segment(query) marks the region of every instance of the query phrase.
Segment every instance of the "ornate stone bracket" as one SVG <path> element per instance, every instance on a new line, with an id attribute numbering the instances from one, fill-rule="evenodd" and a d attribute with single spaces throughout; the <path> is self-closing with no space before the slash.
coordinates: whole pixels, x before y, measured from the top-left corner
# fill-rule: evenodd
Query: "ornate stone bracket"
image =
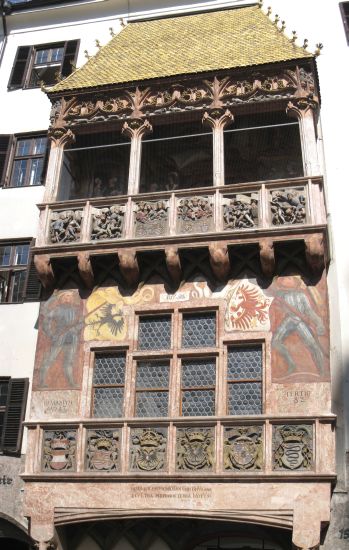
<path id="1" fill-rule="evenodd" d="M 230 271 L 230 265 L 228 249 L 227 245 L 222 245 L 219 243 L 211 243 L 209 246 L 209 254 L 210 264 L 213 272 L 218 281 L 225 282 L 228 278 Z"/>
<path id="2" fill-rule="evenodd" d="M 289 116 L 299 119 L 305 116 L 309 111 L 316 112 L 319 106 L 318 102 L 312 94 L 308 94 L 310 95 L 303 97 L 295 98 L 288 102 L 286 112 Z"/>
<path id="3" fill-rule="evenodd" d="M 325 267 L 325 255 L 324 240 L 323 235 L 315 234 L 304 239 L 305 243 L 305 252 L 306 258 L 308 265 L 312 272 L 316 275 L 320 275 Z"/>
<path id="4" fill-rule="evenodd" d="M 262 270 L 264 275 L 269 278 L 273 277 L 275 270 L 275 263 L 274 244 L 272 239 L 268 238 L 263 238 L 259 243 L 260 255 L 260 259 Z"/>
<path id="5" fill-rule="evenodd" d="M 209 126 L 213 129 L 222 129 L 234 122 L 234 117 L 229 109 L 216 108 L 205 112 L 202 119 L 202 123 Z"/>
<path id="6" fill-rule="evenodd" d="M 38 541 L 34 542 L 34 548 L 37 550 L 55 550 L 57 549 L 57 545 L 55 541 L 52 539 L 51 539 L 47 541 Z"/>
<path id="7" fill-rule="evenodd" d="M 131 119 L 130 121 L 123 124 L 122 130 L 122 134 L 132 139 L 133 138 L 141 137 L 147 133 L 152 132 L 153 128 L 147 119 Z"/>
<path id="8" fill-rule="evenodd" d="M 42 284 L 45 289 L 49 289 L 53 287 L 55 280 L 53 271 L 51 263 L 51 259 L 49 255 L 43 254 L 39 255 L 34 255 L 34 262 L 36 270 L 37 270 L 38 276 Z"/>
<path id="9" fill-rule="evenodd" d="M 135 286 L 138 284 L 140 272 L 137 258 L 136 251 L 131 249 L 131 250 L 118 250 L 119 264 L 120 270 L 124 278 L 131 286 Z"/>
<path id="10" fill-rule="evenodd" d="M 48 137 L 51 141 L 51 147 L 54 148 L 64 147 L 75 142 L 75 136 L 73 132 L 69 129 L 65 127 L 53 127 L 48 130 Z"/>
<path id="11" fill-rule="evenodd" d="M 179 285 L 181 281 L 182 277 L 182 270 L 180 258 L 177 246 L 176 248 L 171 246 L 166 248 L 165 251 L 166 262 L 167 268 L 174 283 L 174 284 Z"/>
<path id="12" fill-rule="evenodd" d="M 94 284 L 94 275 L 90 259 L 90 253 L 82 251 L 77 253 L 77 257 L 78 267 L 79 273 L 87 288 L 93 288 Z"/>

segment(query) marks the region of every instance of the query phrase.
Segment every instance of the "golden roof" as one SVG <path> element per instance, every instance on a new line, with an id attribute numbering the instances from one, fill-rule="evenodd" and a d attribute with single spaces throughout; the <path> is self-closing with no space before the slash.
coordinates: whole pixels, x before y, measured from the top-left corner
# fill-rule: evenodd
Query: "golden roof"
<path id="1" fill-rule="evenodd" d="M 290 41 L 258 6 L 239 8 L 130 23 L 84 65 L 48 91 L 58 92 L 139 81 L 185 74 L 192 74 L 227 69 L 239 68 L 297 59 L 314 57 L 313 55 Z"/>

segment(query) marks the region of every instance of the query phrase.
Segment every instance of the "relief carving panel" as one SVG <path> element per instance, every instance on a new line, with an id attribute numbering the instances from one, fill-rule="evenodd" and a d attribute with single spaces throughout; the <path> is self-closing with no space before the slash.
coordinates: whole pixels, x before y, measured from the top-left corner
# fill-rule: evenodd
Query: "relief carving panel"
<path id="1" fill-rule="evenodd" d="M 131 430 L 130 453 L 130 471 L 136 471 L 149 472 L 163 470 L 166 468 L 167 438 L 167 428 L 135 428 Z"/>
<path id="2" fill-rule="evenodd" d="M 245 427 L 237 426 L 229 428 L 225 428 L 224 451 L 224 470 L 261 470 L 263 462 L 263 449 L 262 426 L 249 426 Z"/>
<path id="3" fill-rule="evenodd" d="M 279 189 L 271 191 L 270 196 L 270 205 L 272 225 L 289 225 L 302 224 L 306 223 L 306 198 L 305 194 L 306 192 L 304 187 L 300 188 L 292 189 Z"/>
<path id="4" fill-rule="evenodd" d="M 123 231 L 125 206 L 112 205 L 112 206 L 94 210 L 92 218 L 92 226 L 91 239 L 94 240 L 117 239 L 121 238 Z"/>
<path id="5" fill-rule="evenodd" d="M 215 441 L 214 428 L 177 428 L 176 466 L 178 470 L 193 471 L 205 470 L 209 471 L 213 469 L 215 462 Z"/>
<path id="6" fill-rule="evenodd" d="M 86 467 L 87 470 L 102 471 L 119 471 L 120 465 L 120 430 L 87 430 Z"/>
<path id="7" fill-rule="evenodd" d="M 58 430 L 54 431 L 44 431 L 44 438 L 42 464 L 43 471 L 57 471 L 66 470 L 75 471 L 76 467 L 76 430 Z"/>
<path id="8" fill-rule="evenodd" d="M 226 200 L 228 201 L 223 207 L 223 213 L 224 229 L 227 230 L 253 228 L 258 226 L 258 193 L 247 193 L 245 194 L 237 194 Z"/>
<path id="9" fill-rule="evenodd" d="M 168 201 L 141 201 L 135 205 L 137 208 L 135 216 L 135 237 L 150 237 L 167 235 L 168 229 L 168 207 L 169 209 Z"/>
<path id="10" fill-rule="evenodd" d="M 313 427 L 309 425 L 281 425 L 279 426 L 273 426 L 273 461 L 275 470 L 308 470 L 312 469 L 313 463 Z"/>
<path id="11" fill-rule="evenodd" d="M 212 198 L 207 196 L 194 196 L 192 197 L 184 198 L 179 201 L 177 208 L 177 227 L 179 233 L 204 233 L 213 230 L 213 205 Z"/>
<path id="12" fill-rule="evenodd" d="M 60 243 L 75 242 L 80 240 L 81 225 L 83 216 L 83 210 L 67 210 L 65 211 L 55 211 L 51 213 L 50 228 L 50 239 L 51 243 Z"/>

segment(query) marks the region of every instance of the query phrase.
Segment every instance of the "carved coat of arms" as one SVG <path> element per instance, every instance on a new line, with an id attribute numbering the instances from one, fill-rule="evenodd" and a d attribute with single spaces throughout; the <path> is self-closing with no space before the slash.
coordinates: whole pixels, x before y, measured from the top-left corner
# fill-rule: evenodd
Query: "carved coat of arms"
<path id="1" fill-rule="evenodd" d="M 255 469 L 260 469 L 262 465 L 262 428 L 258 426 L 256 427 L 235 427 L 230 429 L 226 428 L 226 437 L 224 447 L 224 469 L 230 469 L 244 470 Z"/>
<path id="2" fill-rule="evenodd" d="M 44 470 L 66 470 L 73 469 L 75 460 L 76 438 L 75 432 L 59 431 L 54 432 L 45 432 L 44 451 L 43 456 Z"/>
<path id="3" fill-rule="evenodd" d="M 87 446 L 88 469 L 92 470 L 107 471 L 118 469 L 118 454 L 119 433 L 106 430 L 97 430 L 95 431 L 89 431 Z"/>
<path id="4" fill-rule="evenodd" d="M 227 331 L 240 330 L 258 331 L 263 330 L 270 330 L 269 308 L 272 302 L 273 298 L 265 296 L 260 287 L 245 279 L 235 285 L 228 293 L 226 297 L 227 303 L 225 317 L 225 328 Z"/>
<path id="5" fill-rule="evenodd" d="M 131 468 L 134 470 L 150 471 L 162 469 L 165 461 L 166 445 L 166 438 L 164 434 L 158 430 L 152 429 L 135 429 L 131 435 L 132 446 L 131 449 Z"/>
<path id="6" fill-rule="evenodd" d="M 276 469 L 288 469 L 292 470 L 301 469 L 310 469 L 312 464 L 312 451 L 311 426 L 285 425 L 287 426 L 274 426 L 274 461 Z"/>
<path id="7" fill-rule="evenodd" d="M 214 453 L 213 449 L 214 441 L 213 432 L 208 429 L 194 429 L 192 430 L 188 429 L 186 430 L 179 430 L 177 442 L 178 440 L 177 463 L 178 469 L 196 470 L 207 469 L 211 469 L 214 463 Z"/>

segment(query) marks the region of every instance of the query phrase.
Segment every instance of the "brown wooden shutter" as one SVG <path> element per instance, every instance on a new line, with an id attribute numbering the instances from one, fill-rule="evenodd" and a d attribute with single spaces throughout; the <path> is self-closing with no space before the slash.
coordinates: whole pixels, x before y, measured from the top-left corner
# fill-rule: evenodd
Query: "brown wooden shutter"
<path id="1" fill-rule="evenodd" d="M 76 63 L 77 54 L 79 42 L 79 40 L 72 40 L 74 41 L 69 41 L 65 43 L 65 51 L 62 65 L 61 74 L 63 78 L 67 77 L 73 71 L 72 64 Z"/>
<path id="2" fill-rule="evenodd" d="M 9 135 L 0 135 L 0 186 L 4 186 L 5 184 L 6 170 L 10 153 L 12 140 L 13 136 Z"/>
<path id="3" fill-rule="evenodd" d="M 31 243 L 30 253 L 29 254 L 27 271 L 25 283 L 24 288 L 23 297 L 25 302 L 36 301 L 40 301 L 42 287 L 34 263 L 34 257 L 32 249 L 35 243 L 34 238 Z"/>
<path id="4" fill-rule="evenodd" d="M 10 379 L 4 422 L 2 441 L 2 448 L 4 453 L 17 454 L 21 452 L 21 447 L 23 428 L 22 424 L 24 420 L 29 383 L 29 379 L 25 378 L 21 379 Z"/>
<path id="5" fill-rule="evenodd" d="M 32 50 L 32 46 L 22 46 L 17 49 L 16 56 L 11 74 L 8 85 L 8 89 L 11 90 L 22 88 L 24 85 L 28 66 L 31 55 Z"/>
<path id="6" fill-rule="evenodd" d="M 349 45 L 349 2 L 341 2 L 339 5 L 343 21 L 344 28 L 348 45 Z"/>

